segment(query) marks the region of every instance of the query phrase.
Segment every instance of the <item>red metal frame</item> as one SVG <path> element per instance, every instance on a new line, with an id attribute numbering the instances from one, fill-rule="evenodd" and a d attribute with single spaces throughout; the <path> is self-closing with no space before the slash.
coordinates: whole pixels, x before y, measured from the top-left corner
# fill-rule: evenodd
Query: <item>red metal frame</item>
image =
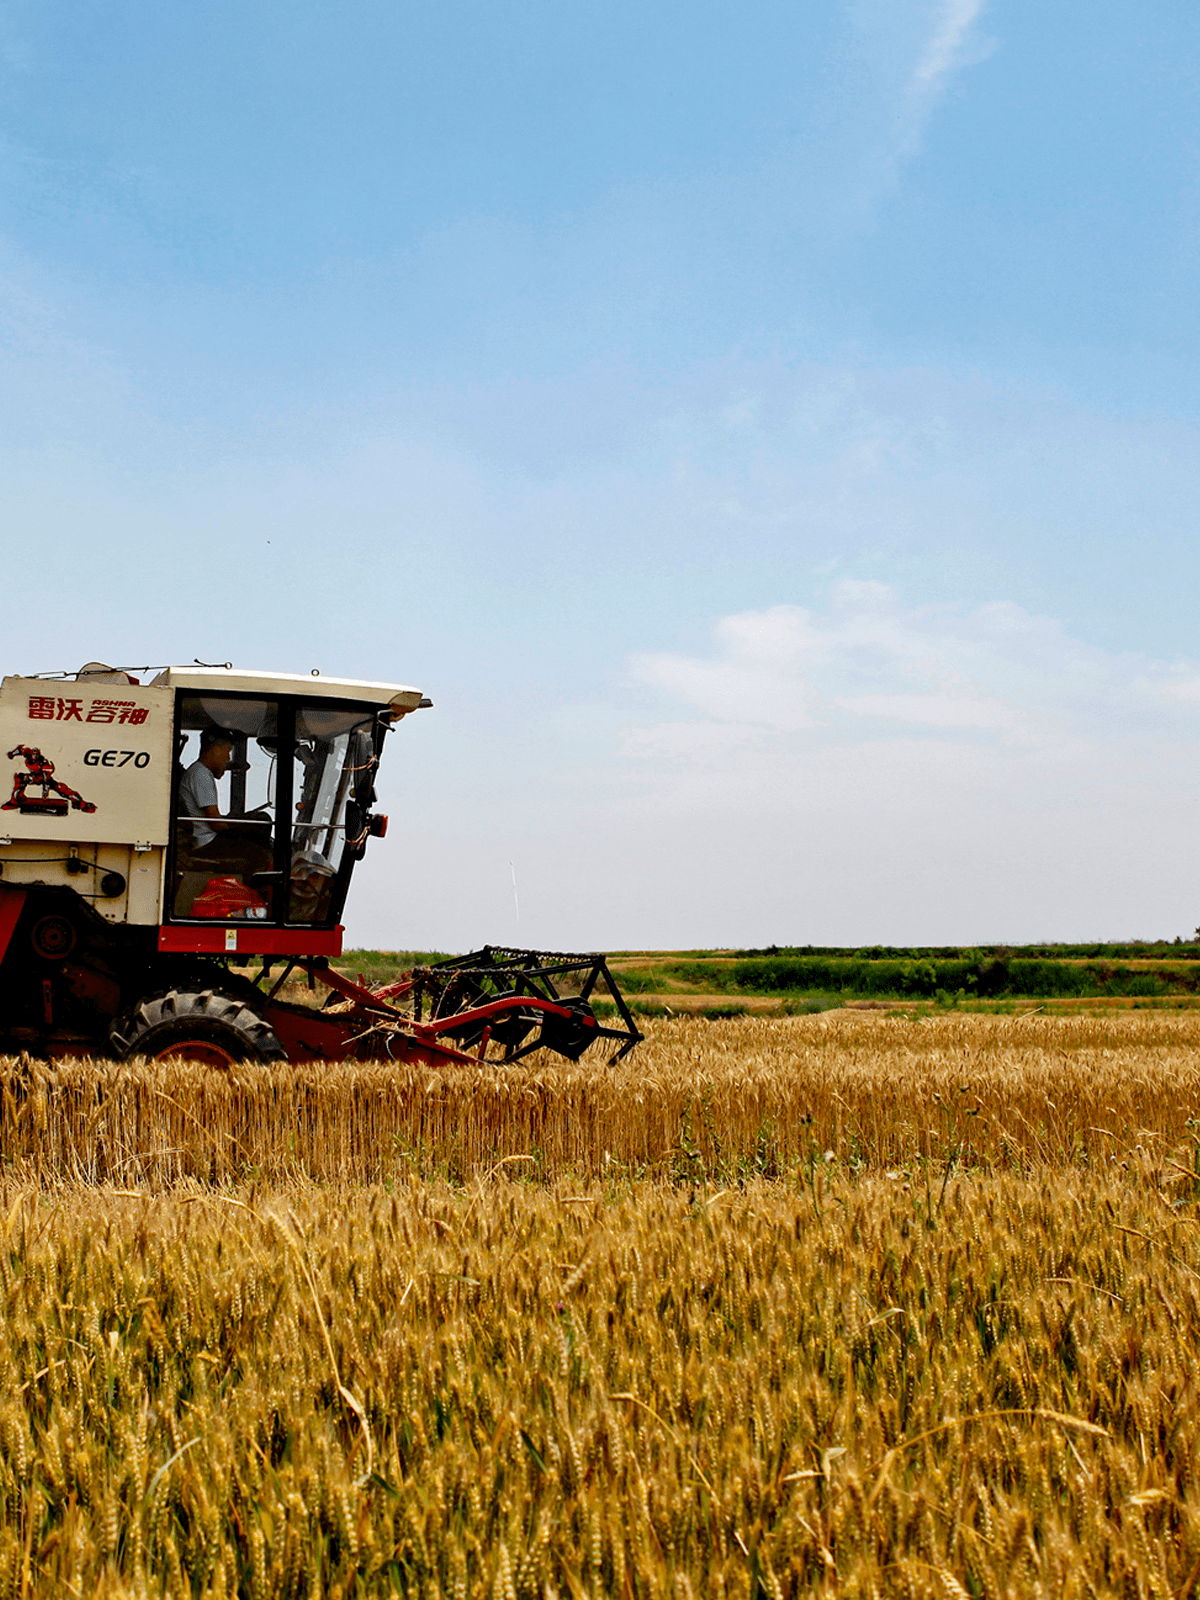
<path id="1" fill-rule="evenodd" d="M 452 1033 L 480 1022 L 488 1022 L 511 1010 L 537 1010 L 551 1016 L 570 1018 L 574 1015 L 570 1009 L 538 996 L 503 996 L 478 1007 L 429 1022 L 408 1024 L 416 1037 L 425 1041 L 431 1041 L 444 1033 Z M 593 1017 L 590 1024 L 597 1026 Z M 579 1019 L 586 1023 L 588 1019 Z"/>
<path id="2" fill-rule="evenodd" d="M 578 1017 L 570 1008 L 538 995 L 523 994 L 498 997 L 480 1006 L 425 1023 L 418 1023 L 405 1018 L 405 1023 L 417 1036 L 430 1038 L 484 1021 L 515 1009 L 530 1009 L 565 1018 Z M 395 1014 L 392 1007 L 380 1004 L 412 991 L 413 983 L 407 978 L 373 990 L 367 990 L 337 974 L 317 969 L 314 975 L 321 981 L 349 997 Z"/>
<path id="3" fill-rule="evenodd" d="M 369 1031 L 371 1016 L 330 1015 L 319 1010 L 273 1001 L 264 1006 L 263 1015 L 279 1039 L 290 1061 L 347 1059 L 354 1057 L 362 1034 Z M 419 1062 L 431 1066 L 477 1065 L 477 1059 L 447 1045 L 415 1038 L 411 1033 L 397 1031 L 386 1035 L 386 1047 L 372 1054 L 371 1059 L 389 1059 L 399 1062 Z"/>
<path id="4" fill-rule="evenodd" d="M 289 1060 L 330 1060 L 354 1057 L 359 1040 L 377 1023 L 399 1023 L 407 1031 L 410 1021 L 371 991 L 311 959 L 301 963 L 312 978 L 355 1003 L 353 1012 L 332 1013 L 269 999 L 262 1012 L 282 1044 Z M 396 1061 L 417 1061 L 436 1067 L 460 1064 L 474 1065 L 477 1059 L 434 1039 L 399 1030 L 387 1034 L 386 1057 Z"/>
<path id="5" fill-rule="evenodd" d="M 177 953 L 290 955 L 302 957 L 336 958 L 342 953 L 343 928 L 325 929 L 282 928 L 258 926 L 251 920 L 236 925 L 198 926 L 171 925 L 158 927 L 158 947 L 160 951 Z"/>
<path id="6" fill-rule="evenodd" d="M 25 903 L 26 894 L 25 890 L 0 885 L 0 961 L 3 959 Z"/>
<path id="7" fill-rule="evenodd" d="M 279 1039 L 290 1061 L 319 1060 L 341 1060 L 353 1053 L 356 1034 L 345 1015 L 330 1015 L 318 1009 L 272 1000 L 263 1007 L 263 1015 Z"/>
<path id="8" fill-rule="evenodd" d="M 456 1063 L 474 1064 L 483 1058 L 492 1031 L 488 1023 L 512 1010 L 532 1010 L 564 1018 L 578 1017 L 571 1009 L 538 995 L 504 995 L 477 1007 L 424 1023 L 416 1023 L 387 1002 L 391 995 L 411 987 L 405 983 L 389 985 L 386 990 L 373 991 L 314 961 L 302 962 L 311 977 L 355 1003 L 358 1014 L 330 1016 L 315 1011 L 304 1015 L 305 1008 L 268 1004 L 264 1013 L 274 1026 L 290 1058 L 295 1047 L 305 1055 L 342 1056 L 352 1051 L 356 1039 L 369 1028 L 371 1019 L 398 1024 L 401 1031 L 389 1035 L 388 1054 L 395 1060 L 421 1060 L 433 1065 Z M 485 1024 L 477 1055 L 470 1055 L 442 1041 L 441 1037 L 481 1023 Z"/>
<path id="9" fill-rule="evenodd" d="M 536 995 L 511 995 L 499 997 L 480 1006 L 425 1023 L 415 1023 L 386 1002 L 393 994 L 405 992 L 412 986 L 407 983 L 397 983 L 378 990 L 368 989 L 327 968 L 317 966 L 311 970 L 316 980 L 364 1006 L 391 1018 L 399 1018 L 418 1036 L 433 1038 L 444 1032 L 453 1031 L 516 1009 L 532 1009 L 567 1018 L 573 1015 L 570 1008 Z"/>

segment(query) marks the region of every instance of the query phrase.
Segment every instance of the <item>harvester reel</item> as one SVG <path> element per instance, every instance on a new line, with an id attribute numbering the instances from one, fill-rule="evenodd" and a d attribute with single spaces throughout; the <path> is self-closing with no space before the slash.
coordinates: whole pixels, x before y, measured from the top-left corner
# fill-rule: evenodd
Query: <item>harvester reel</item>
<path id="1" fill-rule="evenodd" d="M 282 1044 L 268 1023 L 244 1002 L 211 989 L 195 992 L 173 990 L 144 1000 L 114 1025 L 110 1037 L 118 1057 L 143 1056 L 158 1060 L 185 1059 L 225 1068 L 238 1062 L 267 1062 L 287 1059 Z"/>
<path id="2" fill-rule="evenodd" d="M 456 1013 L 470 1010 L 490 999 L 502 1000 L 514 997 L 508 992 L 487 996 L 482 996 L 463 990 L 462 986 L 455 984 L 452 993 L 441 997 L 434 1016 L 445 1023 L 440 1034 L 452 1040 L 458 1048 L 469 1051 L 481 1043 L 486 1032 L 490 1041 L 504 1048 L 506 1060 L 510 1058 L 542 1020 L 540 1014 L 517 1010 L 502 1013 L 498 1020 L 478 1019 L 456 1026 L 454 1020 Z"/>
<path id="3" fill-rule="evenodd" d="M 602 954 L 569 954 L 487 947 L 469 955 L 414 969 L 409 979 L 417 1023 L 425 1012 L 440 1034 L 453 1039 L 458 1048 L 469 1049 L 485 1040 L 503 1047 L 505 1061 L 514 1061 L 538 1049 L 548 1049 L 574 1062 L 591 1044 L 605 1037 L 618 1043 L 614 1061 L 628 1053 L 642 1038 Z M 606 1026 L 596 1017 L 591 1000 L 602 997 L 614 1004 L 617 1026 Z M 517 1004 L 493 1017 L 480 1018 L 477 1013 L 501 1001 L 512 1002 L 528 998 L 528 1008 Z M 476 1013 L 458 1029 L 453 1018 L 460 1013 Z"/>
<path id="4" fill-rule="evenodd" d="M 572 1061 L 577 1061 L 595 1039 L 595 1028 L 587 1023 L 594 1015 L 587 1001 L 569 997 L 562 1002 L 572 1014 L 568 1017 L 550 1015 L 545 1018 L 537 1044 L 539 1048 L 549 1049 Z"/>

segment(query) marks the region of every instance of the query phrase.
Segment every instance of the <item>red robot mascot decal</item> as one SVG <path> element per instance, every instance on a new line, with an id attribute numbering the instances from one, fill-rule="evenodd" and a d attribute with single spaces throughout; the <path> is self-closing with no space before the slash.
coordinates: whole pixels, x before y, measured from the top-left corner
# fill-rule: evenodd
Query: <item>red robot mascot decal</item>
<path id="1" fill-rule="evenodd" d="M 0 809 L 17 810 L 25 815 L 66 816 L 70 807 L 85 813 L 94 813 L 97 807 L 85 799 L 69 786 L 54 778 L 54 764 L 37 748 L 19 744 L 6 754 L 10 761 L 18 756 L 24 757 L 26 770 L 14 773 L 12 794 Z M 31 795 L 28 790 L 41 787 L 41 796 Z"/>

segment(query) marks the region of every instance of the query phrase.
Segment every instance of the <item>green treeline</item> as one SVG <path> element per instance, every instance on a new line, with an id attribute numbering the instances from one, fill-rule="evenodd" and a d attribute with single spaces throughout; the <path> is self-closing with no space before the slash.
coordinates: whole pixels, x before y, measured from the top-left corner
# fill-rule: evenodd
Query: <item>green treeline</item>
<path id="1" fill-rule="evenodd" d="M 932 998 L 941 993 L 971 998 L 1105 996 L 1157 996 L 1172 992 L 1200 992 L 1200 964 L 1138 971 L 1116 961 L 1067 961 L 1024 956 L 1001 956 L 959 951 L 949 958 L 869 959 L 861 955 L 769 955 L 724 961 L 674 960 L 656 961 L 643 972 L 622 972 L 621 983 L 630 992 L 646 992 L 668 986 L 672 981 L 724 993 L 797 995 L 811 992 L 892 998 Z"/>
<path id="2" fill-rule="evenodd" d="M 1067 962 L 1027 957 L 984 957 L 977 959 L 960 956 L 941 960 L 864 960 L 860 958 L 797 957 L 753 958 L 734 963 L 731 975 L 734 987 L 745 992 L 789 992 L 814 988 L 837 993 L 897 997 L 932 997 L 940 991 L 982 998 L 1013 996 L 1158 995 L 1174 990 L 1200 991 L 1200 970 L 1190 968 L 1166 973 L 1134 969 L 1112 962 Z"/>
<path id="3" fill-rule="evenodd" d="M 1063 960 L 1139 960 L 1200 961 L 1200 938 L 1186 941 L 1177 938 L 1173 940 L 1005 946 L 1001 945 L 922 947 L 863 946 L 858 947 L 772 946 L 729 952 L 740 959 L 763 957 L 835 957 L 866 960 L 926 960 L 999 958 Z M 715 952 L 675 952 L 675 958 L 691 955 L 711 957 Z"/>

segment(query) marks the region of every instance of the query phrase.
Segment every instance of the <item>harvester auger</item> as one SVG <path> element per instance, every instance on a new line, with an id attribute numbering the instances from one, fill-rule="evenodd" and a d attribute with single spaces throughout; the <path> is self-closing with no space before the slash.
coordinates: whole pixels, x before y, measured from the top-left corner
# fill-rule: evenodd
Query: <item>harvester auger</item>
<path id="1" fill-rule="evenodd" d="M 0 1051 L 192 1058 L 223 1067 L 236 1061 L 386 1059 L 439 1065 L 519 1058 L 545 1048 L 575 1061 L 594 1041 L 613 1040 L 616 1061 L 642 1038 L 603 957 L 493 948 L 419 968 L 384 986 L 354 982 L 329 965 L 342 951 L 341 915 L 353 870 L 389 819 L 375 812 L 374 780 L 386 735 L 404 716 L 431 703 L 418 691 L 394 685 L 196 666 L 166 668 L 149 683 L 94 662 L 73 675 L 5 679 L 0 687 L 0 749 L 24 760 L 0 820 Z M 330 991 L 323 1008 L 283 999 L 283 987 L 298 972 Z M 606 1002 L 602 1021 L 592 1001 Z"/>

